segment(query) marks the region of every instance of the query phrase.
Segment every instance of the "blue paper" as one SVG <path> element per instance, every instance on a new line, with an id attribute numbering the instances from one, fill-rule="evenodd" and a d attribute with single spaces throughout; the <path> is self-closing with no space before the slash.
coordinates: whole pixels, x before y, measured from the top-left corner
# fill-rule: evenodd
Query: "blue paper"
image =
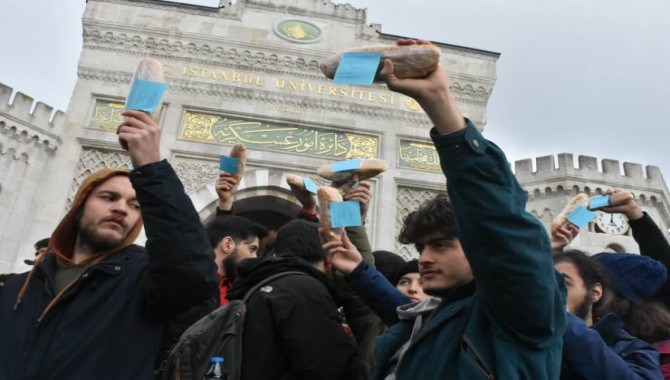
<path id="1" fill-rule="evenodd" d="M 353 170 L 358 169 L 360 166 L 361 160 L 359 159 L 354 159 L 350 160 L 342 161 L 333 164 L 332 169 L 333 172 L 337 172 Z"/>
<path id="2" fill-rule="evenodd" d="M 362 224 L 360 212 L 360 201 L 345 201 L 343 202 L 335 202 L 330 204 L 331 223 L 331 227 L 336 228 L 342 227 L 361 226 Z"/>
<path id="3" fill-rule="evenodd" d="M 142 111 L 151 113 L 155 111 L 157 107 L 160 103 L 164 94 L 168 87 L 166 83 L 140 80 L 135 80 L 127 99 L 125 109 Z"/>
<path id="4" fill-rule="evenodd" d="M 338 65 L 333 81 L 338 84 L 369 85 L 373 83 L 375 77 L 380 64 L 381 57 L 381 53 L 377 52 L 345 52 L 342 57 Z"/>
<path id="5" fill-rule="evenodd" d="M 594 210 L 600 208 L 609 206 L 609 202 L 610 198 L 609 195 L 600 195 L 602 196 L 598 196 L 590 198 L 590 200 L 589 209 Z"/>
<path id="6" fill-rule="evenodd" d="M 305 177 L 302 177 L 305 189 L 311 193 L 316 194 L 317 192 L 317 187 L 315 183 L 309 178 Z"/>
<path id="7" fill-rule="evenodd" d="M 230 174 L 234 174 L 237 173 L 238 165 L 238 158 L 229 157 L 224 155 L 223 154 L 220 158 L 220 171 L 226 172 Z"/>
<path id="8" fill-rule="evenodd" d="M 598 215 L 588 210 L 585 206 L 580 206 L 572 211 L 567 217 L 568 221 L 580 229 L 586 226 L 590 222 L 595 219 Z"/>

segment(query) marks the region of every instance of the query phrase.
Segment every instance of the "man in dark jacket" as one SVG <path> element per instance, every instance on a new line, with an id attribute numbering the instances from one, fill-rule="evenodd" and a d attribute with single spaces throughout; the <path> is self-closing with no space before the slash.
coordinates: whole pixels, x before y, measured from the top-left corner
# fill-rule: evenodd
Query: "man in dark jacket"
<path id="1" fill-rule="evenodd" d="M 262 280 L 276 273 L 295 271 L 303 274 L 292 274 L 280 278 L 262 287 L 251 296 L 247 304 L 247 312 L 243 336 L 243 346 L 242 379 L 291 379 L 338 380 L 361 379 L 363 369 L 357 350 L 355 340 L 345 332 L 338 311 L 339 293 L 331 284 L 325 273 L 327 264 L 321 247 L 316 224 L 296 219 L 279 228 L 275 250 L 279 256 L 245 260 L 239 264 L 239 277 L 228 294 L 229 300 L 242 299 L 248 290 Z"/>
<path id="2" fill-rule="evenodd" d="M 123 146 L 128 149 L 134 169 L 104 169 L 92 174 L 83 182 L 76 195 L 72 207 L 52 233 L 48 250 L 37 257 L 32 271 L 10 278 L 0 296 L 0 379 L 150 379 L 152 375 L 163 323 L 216 294 L 217 279 L 213 253 L 198 215 L 171 166 L 160 158 L 160 131 L 154 120 L 142 111 L 124 111 L 125 121 L 119 126 L 118 134 Z M 145 222 L 146 249 L 132 244 Z"/>
<path id="3" fill-rule="evenodd" d="M 393 62 L 386 58 L 380 75 L 390 89 L 414 98 L 426 112 L 434 125 L 430 134 L 440 158 L 441 166 L 447 178 L 449 197 L 453 206 L 453 218 L 444 202 L 430 204 L 410 222 L 420 221 L 404 243 L 414 243 L 420 251 L 419 265 L 424 292 L 435 297 L 398 311 L 400 322 L 392 326 L 378 341 L 374 379 L 494 379 L 555 379 L 559 377 L 563 330 L 565 325 L 564 302 L 562 295 L 562 279 L 556 275 L 551 258 L 551 246 L 545 229 L 539 220 L 525 211 L 527 196 L 516 180 L 502 151 L 494 144 L 484 139 L 475 126 L 463 117 L 452 94 L 444 71 L 439 69 L 420 79 L 400 79 L 395 77 Z M 334 259 L 351 247 L 327 247 Z M 416 45 L 414 40 L 398 40 L 399 45 Z M 347 272 L 352 272 L 357 268 L 354 264 Z"/>

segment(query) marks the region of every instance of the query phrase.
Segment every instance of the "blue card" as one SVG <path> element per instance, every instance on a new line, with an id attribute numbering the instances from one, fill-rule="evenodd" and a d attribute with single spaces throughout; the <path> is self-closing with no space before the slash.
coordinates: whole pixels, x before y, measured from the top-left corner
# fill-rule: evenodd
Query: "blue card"
<path id="1" fill-rule="evenodd" d="M 315 183 L 311 179 L 306 177 L 302 177 L 305 189 L 311 193 L 316 194 L 317 194 L 317 187 Z"/>
<path id="2" fill-rule="evenodd" d="M 609 206 L 609 202 L 610 198 L 609 195 L 600 195 L 602 196 L 598 196 L 590 198 L 590 200 L 589 209 L 594 210 L 600 208 Z"/>
<path id="3" fill-rule="evenodd" d="M 381 53 L 377 52 L 345 52 L 342 57 L 338 65 L 333 81 L 338 84 L 369 85 L 373 83 L 375 77 L 380 64 L 381 57 Z"/>
<path id="4" fill-rule="evenodd" d="M 340 227 L 361 226 L 362 224 L 360 212 L 360 201 L 345 201 L 343 202 L 335 202 L 330 204 L 331 223 L 331 227 L 336 228 Z"/>
<path id="5" fill-rule="evenodd" d="M 351 160 L 341 161 L 334 164 L 331 171 L 336 172 L 345 171 L 358 169 L 360 166 L 361 160 L 359 159 L 353 159 Z"/>
<path id="6" fill-rule="evenodd" d="M 572 211 L 567 217 L 568 221 L 580 229 L 586 226 L 590 222 L 595 219 L 598 215 L 588 210 L 585 206 L 580 206 Z"/>
<path id="7" fill-rule="evenodd" d="M 220 158 L 220 171 L 226 172 L 230 174 L 234 174 L 237 173 L 238 163 L 238 158 L 235 158 L 222 155 Z"/>
<path id="8" fill-rule="evenodd" d="M 127 99 L 125 109 L 130 110 L 137 110 L 151 113 L 155 111 L 168 87 L 167 83 L 139 80 L 135 80 Z"/>

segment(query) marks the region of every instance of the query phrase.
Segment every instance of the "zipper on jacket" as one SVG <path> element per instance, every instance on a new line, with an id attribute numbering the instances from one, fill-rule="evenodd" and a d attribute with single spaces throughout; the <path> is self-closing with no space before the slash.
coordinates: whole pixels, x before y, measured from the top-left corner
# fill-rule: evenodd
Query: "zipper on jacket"
<path id="1" fill-rule="evenodd" d="M 475 349 L 469 342 L 467 338 L 463 337 L 461 344 L 461 348 L 466 354 L 473 362 L 478 369 L 485 375 L 488 380 L 494 380 L 495 376 L 487 365 L 486 365 L 481 357 Z"/>

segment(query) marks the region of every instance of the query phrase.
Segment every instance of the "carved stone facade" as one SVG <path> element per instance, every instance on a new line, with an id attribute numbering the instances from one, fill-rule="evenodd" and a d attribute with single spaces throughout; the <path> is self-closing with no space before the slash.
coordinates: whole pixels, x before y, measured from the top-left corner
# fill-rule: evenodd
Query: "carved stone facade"
<path id="1" fill-rule="evenodd" d="M 68 207 L 84 175 L 104 166 L 126 166 L 129 162 L 114 133 L 136 64 L 144 57 L 153 57 L 163 62 L 169 87 L 159 121 L 162 131 L 161 150 L 176 170 L 204 221 L 213 215 L 217 199 L 214 187 L 220 154 L 227 154 L 234 142 L 243 141 L 249 146 L 248 166 L 239 189 L 235 209 L 243 214 L 265 209 L 288 219 L 300 208 L 284 180 L 289 172 L 317 179 L 314 171 L 322 164 L 348 158 L 376 157 L 387 160 L 390 170 L 373 180 L 373 198 L 367 227 L 373 248 L 396 251 L 407 258 L 416 256 L 415 248 L 399 245 L 395 240 L 404 216 L 424 201 L 445 189 L 445 181 L 427 135 L 431 123 L 414 100 L 388 90 L 385 85 L 359 86 L 336 85 L 321 74 L 318 64 L 332 54 L 354 46 L 392 43 L 398 37 L 382 33 L 379 24 L 368 24 L 366 10 L 326 0 L 237 0 L 233 6 L 224 1 L 216 8 L 148 0 L 88 0 L 83 17 L 83 47 L 78 68 L 78 79 L 65 116 L 38 102 L 31 114 L 32 99 L 18 93 L 10 104 L 11 89 L 0 87 L 0 174 L 0 272 L 26 269 L 21 260 L 32 255 L 32 243 L 49 235 Z M 601 176 L 589 169 L 569 169 L 567 164 L 555 170 L 550 159 L 540 158 L 534 173 L 526 160 L 516 165 L 520 181 L 530 195 L 529 209 L 548 224 L 576 187 L 594 192 L 614 185 L 634 192 L 643 200 L 644 208 L 668 228 L 668 191 L 657 169 L 651 168 L 646 179 L 637 165 L 625 164 L 626 176 L 616 177 L 608 160 Z M 485 125 L 487 104 L 496 80 L 497 53 L 440 43 L 436 45 L 442 50 L 441 67 L 449 71 L 452 90 L 463 111 L 482 130 Z M 606 246 L 604 234 L 584 234 L 577 243 L 586 248 Z M 632 250 L 629 236 L 615 237 L 627 250 Z"/>

